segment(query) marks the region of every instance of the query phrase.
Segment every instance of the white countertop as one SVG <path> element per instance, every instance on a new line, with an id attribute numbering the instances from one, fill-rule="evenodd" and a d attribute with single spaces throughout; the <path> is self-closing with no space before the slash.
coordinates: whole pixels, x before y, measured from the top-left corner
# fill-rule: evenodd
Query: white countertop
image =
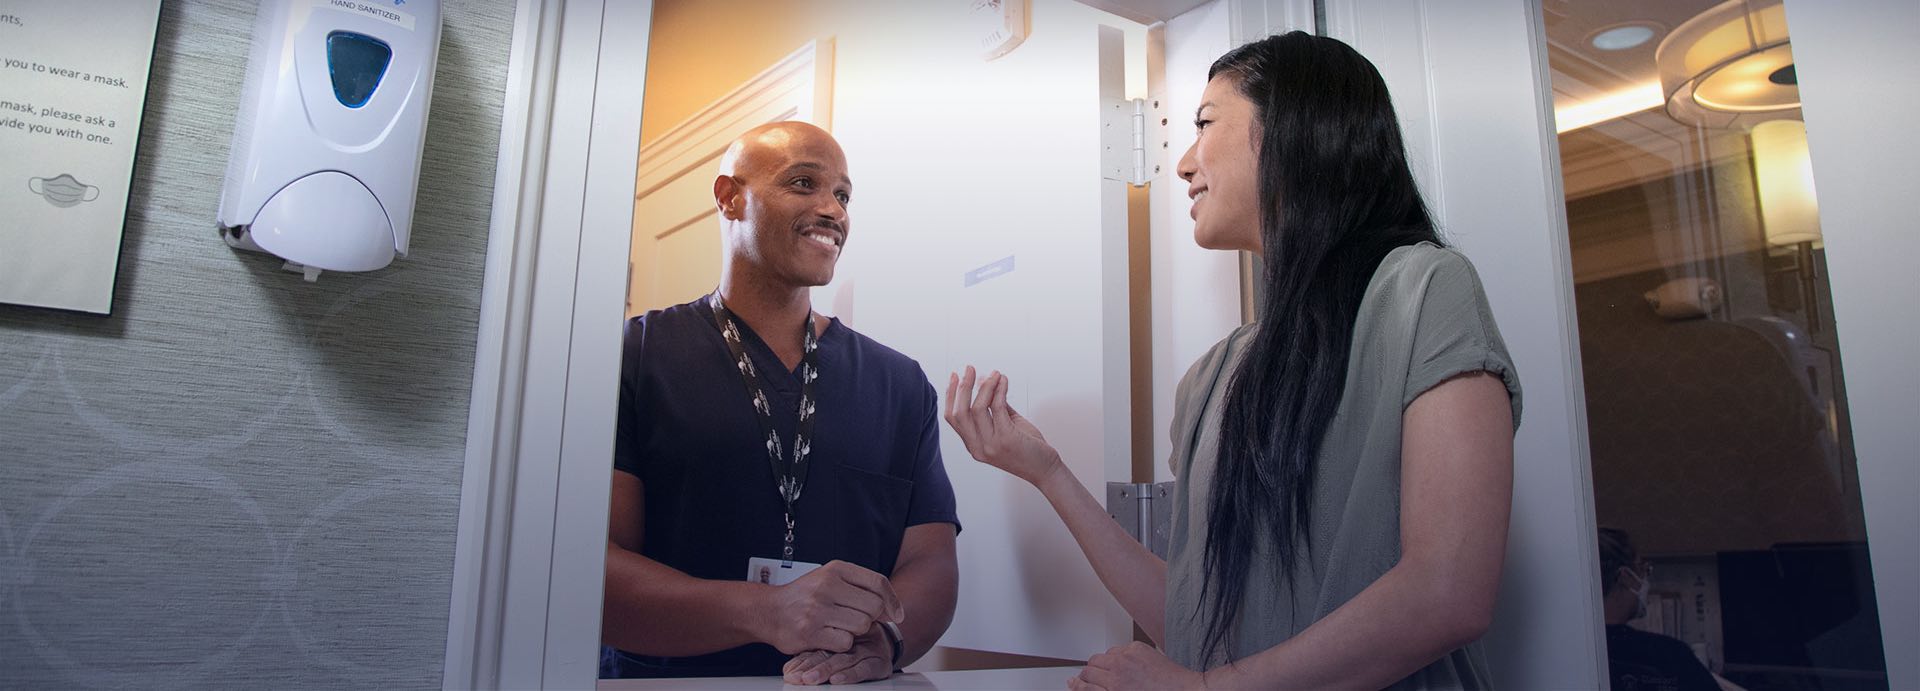
<path id="1" fill-rule="evenodd" d="M 1056 691 L 1066 689 L 1068 680 L 1082 669 L 1078 666 L 1022 669 L 1004 669 L 896 674 L 892 678 L 860 684 L 855 687 L 862 691 L 877 690 L 951 691 L 962 690 L 1005 691 Z M 600 680 L 598 686 L 599 691 L 740 691 L 783 689 L 825 689 L 848 688 L 827 686 L 811 687 L 785 685 L 779 677 L 732 677 L 722 678 Z"/>

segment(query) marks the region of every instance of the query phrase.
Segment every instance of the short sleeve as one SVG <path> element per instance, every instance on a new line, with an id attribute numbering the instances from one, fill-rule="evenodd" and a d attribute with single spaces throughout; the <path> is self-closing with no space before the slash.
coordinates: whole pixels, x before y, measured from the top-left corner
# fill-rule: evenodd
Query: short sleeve
<path id="1" fill-rule="evenodd" d="M 623 337 L 623 351 L 618 398 L 614 460 L 614 469 L 637 476 L 642 472 L 645 425 L 640 376 L 642 368 L 644 334 L 646 327 L 644 316 L 631 318 L 625 323 Z"/>
<path id="2" fill-rule="evenodd" d="M 1172 442 L 1172 449 L 1168 459 L 1168 466 L 1172 477 L 1182 477 L 1183 468 L 1192 445 L 1195 426 L 1215 388 L 1227 385 L 1221 379 L 1223 363 L 1236 342 L 1255 329 L 1254 324 L 1245 324 L 1238 327 L 1214 345 L 1192 364 L 1176 385 L 1172 418 L 1169 429 L 1169 438 Z"/>
<path id="3" fill-rule="evenodd" d="M 915 456 L 912 495 L 906 522 L 907 526 L 942 522 L 954 524 L 957 532 L 960 528 L 955 494 L 941 457 L 937 396 L 931 384 L 925 384 L 917 447 Z M 924 382 L 925 378 L 922 373 L 919 378 Z"/>
<path id="4" fill-rule="evenodd" d="M 1455 251 L 1435 249 L 1429 253 L 1432 258 L 1419 294 L 1406 387 L 1402 403 L 1403 409 L 1421 395 L 1449 379 L 1462 374 L 1484 371 L 1500 376 L 1508 390 L 1512 411 L 1512 424 L 1517 431 L 1521 420 L 1522 400 L 1520 383 L 1496 324 L 1478 276 L 1470 262 Z"/>

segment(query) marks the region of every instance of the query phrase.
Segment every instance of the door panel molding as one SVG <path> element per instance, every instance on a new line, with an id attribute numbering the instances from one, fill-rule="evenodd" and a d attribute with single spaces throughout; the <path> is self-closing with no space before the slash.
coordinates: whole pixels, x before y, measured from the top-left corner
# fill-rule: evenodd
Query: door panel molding
<path id="1" fill-rule="evenodd" d="M 714 166 L 734 139 L 752 128 L 770 122 L 799 119 L 830 130 L 834 44 L 830 38 L 810 42 L 758 73 L 641 148 L 635 185 L 633 235 L 630 259 L 634 275 L 627 289 L 626 314 L 631 317 L 644 311 L 698 297 L 686 287 L 662 284 L 677 278 L 702 283 L 694 292 L 712 288 L 699 278 L 710 273 L 703 269 L 688 277 L 689 266 L 711 267 L 711 279 L 717 284 L 720 249 L 717 242 L 711 247 L 711 260 L 668 266 L 671 260 L 660 252 L 659 242 L 716 214 L 710 194 Z"/>

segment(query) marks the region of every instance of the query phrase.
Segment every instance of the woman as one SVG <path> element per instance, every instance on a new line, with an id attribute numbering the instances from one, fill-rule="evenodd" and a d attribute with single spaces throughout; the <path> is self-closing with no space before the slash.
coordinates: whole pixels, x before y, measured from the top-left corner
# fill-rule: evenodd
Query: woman
<path id="1" fill-rule="evenodd" d="M 1236 48 L 1213 64 L 1195 123 L 1199 135 L 1177 168 L 1190 185 L 1197 243 L 1210 249 L 1259 251 L 1266 260 L 1261 318 L 1215 345 L 1184 377 L 1176 394 L 1172 469 L 1177 480 L 1172 541 L 1165 563 L 1128 537 L 1072 475 L 1035 427 L 1007 404 L 1005 376 L 952 376 L 947 392 L 946 417 L 974 457 L 1036 485 L 1064 520 L 1103 583 L 1160 647 L 1134 643 L 1094 657 L 1070 685 L 1074 689 L 1275 688 L 1482 688 L 1489 678 L 1476 642 L 1489 626 L 1501 571 L 1511 498 L 1513 433 L 1519 421 L 1519 386 L 1472 267 L 1459 253 L 1443 248 L 1412 178 L 1388 93 L 1374 66 L 1340 41 L 1294 32 Z"/>

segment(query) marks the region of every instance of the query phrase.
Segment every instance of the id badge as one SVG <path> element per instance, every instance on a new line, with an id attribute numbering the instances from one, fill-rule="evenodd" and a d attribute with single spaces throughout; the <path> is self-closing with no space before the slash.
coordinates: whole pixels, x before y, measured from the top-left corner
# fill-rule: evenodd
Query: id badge
<path id="1" fill-rule="evenodd" d="M 795 561 L 789 566 L 779 559 L 757 558 L 748 559 L 746 581 L 776 586 L 785 586 L 822 565 L 812 563 Z"/>

